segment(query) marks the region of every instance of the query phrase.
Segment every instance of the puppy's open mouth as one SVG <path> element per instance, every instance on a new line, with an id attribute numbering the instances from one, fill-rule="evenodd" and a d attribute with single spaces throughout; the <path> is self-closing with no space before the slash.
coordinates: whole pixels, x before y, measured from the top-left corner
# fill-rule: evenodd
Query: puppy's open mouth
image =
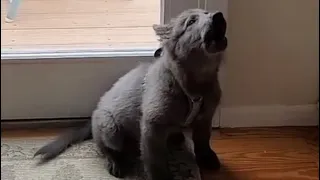
<path id="1" fill-rule="evenodd" d="M 215 53 L 223 51 L 227 48 L 227 39 L 225 36 L 222 40 L 218 41 L 212 40 L 208 40 L 208 42 L 205 42 L 205 45 L 207 52 L 211 53 Z"/>
<path id="2" fill-rule="evenodd" d="M 222 13 L 220 12 L 219 12 L 214 15 L 213 15 L 211 24 L 209 29 L 206 34 L 204 38 L 205 46 L 206 46 L 206 50 L 211 53 L 219 52 L 225 50 L 227 46 L 227 38 L 225 37 L 226 31 L 226 21 L 224 18 Z"/>

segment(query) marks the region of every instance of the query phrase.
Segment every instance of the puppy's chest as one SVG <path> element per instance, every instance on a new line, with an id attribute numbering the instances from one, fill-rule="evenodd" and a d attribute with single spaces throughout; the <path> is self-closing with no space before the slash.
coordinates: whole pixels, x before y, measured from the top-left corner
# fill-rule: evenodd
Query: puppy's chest
<path id="1" fill-rule="evenodd" d="M 200 114 L 201 108 L 203 105 L 203 97 L 199 96 L 195 97 L 188 97 L 188 102 L 189 106 L 188 108 L 188 112 L 184 120 L 181 124 L 182 127 L 189 127 L 199 114 Z"/>
<path id="2" fill-rule="evenodd" d="M 217 77 L 214 76 L 206 77 L 202 79 L 196 76 L 190 75 L 186 80 L 186 88 L 189 93 L 196 96 L 200 96 L 207 99 L 207 98 L 211 98 L 214 101 L 219 100 L 221 95 L 221 91 L 219 82 L 217 78 Z"/>
<path id="3" fill-rule="evenodd" d="M 188 101 L 188 112 L 185 119 L 182 123 L 182 126 L 187 127 L 199 117 L 204 110 L 205 108 L 209 108 L 214 106 L 219 103 L 221 95 L 221 92 L 220 87 L 218 81 L 214 82 L 202 83 L 193 83 L 187 84 L 187 88 L 185 90 L 184 88 L 184 93 Z"/>
<path id="4" fill-rule="evenodd" d="M 176 114 L 177 114 L 177 118 L 179 126 L 184 127 L 189 127 L 189 125 L 193 122 L 200 112 L 201 108 L 202 107 L 204 102 L 203 97 L 204 96 L 198 95 L 190 94 L 186 89 L 182 87 L 177 83 L 173 83 L 172 86 L 173 86 L 172 97 L 174 97 L 174 105 L 173 109 L 176 109 L 176 111 L 171 111 Z"/>

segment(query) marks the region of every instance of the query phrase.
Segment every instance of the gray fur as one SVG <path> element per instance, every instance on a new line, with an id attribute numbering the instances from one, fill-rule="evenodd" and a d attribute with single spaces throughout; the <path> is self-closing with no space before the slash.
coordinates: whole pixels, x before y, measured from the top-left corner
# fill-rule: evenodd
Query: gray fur
<path id="1" fill-rule="evenodd" d="M 164 25 L 155 25 L 154 30 L 160 38 L 162 51 L 155 62 L 148 64 L 141 64 L 118 80 L 110 90 L 104 94 L 92 116 L 92 135 L 99 148 L 108 160 L 108 169 L 111 174 L 117 177 L 124 177 L 128 168 L 126 166 L 128 158 L 133 151 L 140 155 L 143 162 L 148 179 L 153 180 L 171 180 L 172 178 L 167 168 L 167 145 L 168 139 L 182 141 L 184 137 L 181 132 L 186 119 L 191 110 L 189 102 L 194 97 L 202 97 L 203 101 L 199 113 L 188 127 L 192 129 L 196 157 L 199 167 L 219 168 L 220 164 L 216 155 L 210 148 L 211 119 L 219 102 L 221 94 L 217 73 L 221 59 L 221 54 L 227 46 L 227 41 L 225 37 L 226 23 L 221 13 L 209 13 L 200 9 L 191 9 L 183 12 L 168 24 Z M 47 148 L 36 154 L 52 154 L 57 155 L 62 151 L 52 152 L 56 149 L 64 149 L 60 146 L 79 141 L 59 139 L 46 146 Z M 91 134 L 87 132 L 86 137 Z"/>

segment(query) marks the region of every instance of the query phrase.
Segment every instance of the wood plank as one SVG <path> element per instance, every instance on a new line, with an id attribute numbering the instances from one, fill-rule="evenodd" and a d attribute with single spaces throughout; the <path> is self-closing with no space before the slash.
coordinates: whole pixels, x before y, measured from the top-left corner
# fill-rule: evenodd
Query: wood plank
<path id="1" fill-rule="evenodd" d="M 291 163 L 273 164 L 269 164 L 262 162 L 258 163 L 252 164 L 239 163 L 235 165 L 231 165 L 227 164 L 223 165 L 221 169 L 217 172 L 207 171 L 202 172 L 202 176 L 204 180 L 210 180 L 214 179 L 223 180 L 318 180 L 319 178 L 317 165 L 314 163 Z"/>
<path id="2" fill-rule="evenodd" d="M 148 1 L 144 0 L 89 0 L 91 1 L 85 0 L 23 0 L 20 6 L 18 15 L 22 16 L 25 14 L 59 14 L 82 13 L 105 13 L 107 12 L 112 13 L 117 12 L 128 14 L 134 13 L 138 13 L 152 11 L 156 11 L 160 12 L 160 0 L 152 0 Z M 1 13 L 6 13 L 9 3 L 7 0 L 1 0 Z"/>
<path id="3" fill-rule="evenodd" d="M 11 23 L 5 23 L 3 17 L 6 13 L 9 4 L 7 0 L 1 0 L 1 38 L 1 47 L 8 49 L 46 49 L 55 48 L 57 49 L 83 47 L 81 48 L 104 48 L 109 47 L 113 48 L 154 46 L 158 43 L 151 28 L 152 24 L 160 22 L 160 0 L 145 1 L 143 0 L 47 0 L 23 0 L 19 9 L 18 16 L 15 22 Z"/>
<path id="4" fill-rule="evenodd" d="M 22 46 L 47 45 L 60 45 L 71 44 L 76 45 L 83 44 L 81 45 L 100 44 L 125 43 L 145 43 L 156 42 L 156 38 L 153 31 L 151 27 L 138 27 L 134 28 L 96 28 L 74 29 L 49 29 L 43 30 L 39 29 L 31 30 L 2 30 L 1 35 L 2 36 L 1 41 L 1 46 Z"/>
<path id="5" fill-rule="evenodd" d="M 68 130 L 69 129 L 59 128 L 54 128 L 50 129 L 45 129 L 47 130 L 42 129 L 24 130 L 5 130 L 1 131 L 1 138 L 22 138 L 22 136 L 25 138 L 39 137 L 44 136 L 48 137 L 55 136 Z"/>
<path id="6" fill-rule="evenodd" d="M 220 156 L 221 160 L 229 164 L 246 163 L 244 164 L 262 163 L 260 162 L 267 163 L 278 164 L 283 162 L 290 163 L 297 163 L 316 162 L 313 155 L 312 150 L 308 148 L 306 143 L 303 138 L 245 138 L 243 139 L 227 139 L 213 140 L 212 145 L 217 154 Z"/>
<path id="7" fill-rule="evenodd" d="M 224 139 L 243 138 L 305 138 L 309 139 L 310 138 L 314 139 L 315 135 L 316 132 L 317 134 L 318 128 L 319 127 L 282 127 L 272 128 L 264 127 L 261 127 L 257 128 L 227 128 L 221 129 L 221 135 Z"/>
<path id="8" fill-rule="evenodd" d="M 52 29 L 61 28 L 65 29 L 72 28 L 94 28 L 101 27 L 99 28 L 128 27 L 149 27 L 153 24 L 159 23 L 158 11 L 147 11 L 149 12 L 135 13 L 133 18 L 125 14 L 117 13 L 95 13 L 85 14 L 81 13 L 65 14 L 45 14 L 41 15 L 35 14 L 27 14 L 20 16 L 18 20 L 11 23 L 5 23 L 3 18 L 1 18 L 2 30 L 7 30 L 30 29 Z"/>
<path id="9" fill-rule="evenodd" d="M 319 151 L 315 152 L 306 142 L 309 138 L 308 134 L 318 133 L 318 129 L 311 127 L 283 127 L 279 128 L 235 128 L 221 129 L 218 137 L 212 139 L 212 144 L 222 163 L 222 167 L 218 172 L 206 171 L 202 171 L 203 179 L 208 179 L 253 180 L 261 179 L 266 180 L 272 179 L 291 180 L 300 180 L 319 179 L 318 170 L 318 155 Z"/>

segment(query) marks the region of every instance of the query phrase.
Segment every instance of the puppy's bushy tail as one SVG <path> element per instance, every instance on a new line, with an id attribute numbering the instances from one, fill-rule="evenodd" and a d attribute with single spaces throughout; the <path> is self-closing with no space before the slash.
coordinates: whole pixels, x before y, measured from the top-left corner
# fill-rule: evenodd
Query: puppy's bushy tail
<path id="1" fill-rule="evenodd" d="M 82 142 L 86 140 L 92 139 L 91 120 L 84 126 L 79 128 L 73 129 L 61 135 L 56 139 L 52 142 L 44 146 L 37 151 L 34 155 L 34 157 L 38 155 L 42 155 L 42 157 L 39 163 L 40 164 L 47 162 L 53 159 L 62 153 L 67 149 L 73 145 Z"/>

